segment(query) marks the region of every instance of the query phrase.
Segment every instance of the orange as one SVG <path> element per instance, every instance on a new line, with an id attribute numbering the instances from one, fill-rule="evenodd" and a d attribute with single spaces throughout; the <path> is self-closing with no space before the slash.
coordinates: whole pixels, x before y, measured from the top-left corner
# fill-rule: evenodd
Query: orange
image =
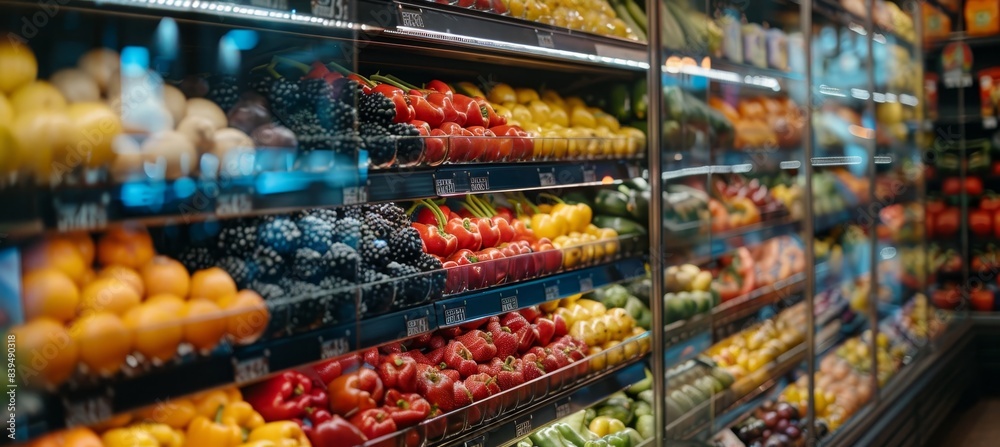
<path id="1" fill-rule="evenodd" d="M 130 330 L 134 339 L 135 349 L 150 359 L 161 361 L 165 361 L 173 358 L 182 339 L 183 332 L 179 321 L 172 315 L 166 311 L 164 307 L 156 304 L 144 304 L 130 310 L 124 317 L 124 323 Z"/>
<path id="2" fill-rule="evenodd" d="M 84 273 L 80 281 L 79 286 L 83 287 L 89 284 L 94 281 L 97 277 L 97 273 L 92 269 L 88 268 Z"/>
<path id="3" fill-rule="evenodd" d="M 211 267 L 211 268 L 200 270 L 193 274 L 191 280 L 191 299 L 205 299 L 213 301 L 217 301 L 225 297 L 233 295 L 237 293 L 237 286 L 231 276 L 224 270 L 218 267 Z"/>
<path id="4" fill-rule="evenodd" d="M 76 284 L 80 285 L 86 272 L 89 267 L 73 242 L 65 238 L 57 237 L 47 239 L 35 244 L 26 250 L 22 256 L 22 271 L 27 272 L 44 268 L 54 268 L 61 271 L 71 278 Z"/>
<path id="5" fill-rule="evenodd" d="M 80 360 L 94 372 L 103 375 L 108 375 L 118 372 L 132 348 L 132 338 L 128 329 L 118 316 L 109 312 L 95 312 L 79 319 L 71 326 L 70 333 L 80 347 Z"/>
<path id="6" fill-rule="evenodd" d="M 83 427 L 79 427 L 48 434 L 35 440 L 28 445 L 28 447 L 103 447 L 103 443 L 100 438 L 91 429 Z"/>
<path id="7" fill-rule="evenodd" d="M 22 299 L 26 321 L 30 321 L 43 316 L 49 317 L 59 322 L 64 323 L 72 319 L 76 314 L 77 306 L 79 305 L 80 295 L 75 283 L 61 271 L 53 269 L 42 269 L 26 274 L 22 281 Z"/>
<path id="8" fill-rule="evenodd" d="M 83 258 L 87 266 L 92 266 L 96 256 L 96 248 L 93 239 L 89 233 L 85 232 L 74 232 L 66 235 L 65 237 L 75 244 L 79 253 Z"/>
<path id="9" fill-rule="evenodd" d="M 100 239 L 97 246 L 97 257 L 100 264 L 105 266 L 117 264 L 136 269 L 140 268 L 153 258 L 155 252 L 150 235 L 144 228 L 134 228 L 116 227 L 105 233 Z"/>
<path id="10" fill-rule="evenodd" d="M 225 310 L 228 316 L 226 332 L 236 344 L 250 344 L 257 340 L 267 327 L 269 320 L 269 313 L 265 302 L 261 296 L 252 290 L 242 290 L 236 294 L 222 299 L 219 303 Z"/>
<path id="11" fill-rule="evenodd" d="M 227 324 L 226 318 L 221 309 L 217 304 L 211 301 L 202 299 L 193 299 L 186 303 L 184 311 L 184 319 L 183 334 L 184 340 L 190 343 L 197 349 L 207 351 L 215 347 L 220 341 L 226 330 Z"/>
<path id="12" fill-rule="evenodd" d="M 97 278 L 116 278 L 123 281 L 128 284 L 141 296 L 145 296 L 145 288 L 143 280 L 139 273 L 132 269 L 121 265 L 111 265 L 105 267 L 97 273 Z"/>
<path id="13" fill-rule="evenodd" d="M 173 316 L 177 319 L 181 318 L 183 314 L 185 304 L 184 300 L 174 295 L 168 294 L 161 294 L 148 297 L 144 304 L 145 305 L 155 306 L 162 309 L 168 314 Z"/>
<path id="14" fill-rule="evenodd" d="M 182 429 L 186 428 L 192 419 L 197 415 L 195 406 L 190 399 L 181 398 L 177 398 L 160 402 L 155 405 L 138 410 L 135 415 L 138 420 L 147 423 L 156 423 L 165 424 L 176 429 Z"/>
<path id="15" fill-rule="evenodd" d="M 78 362 L 79 350 L 78 344 L 62 324 L 47 317 L 42 317 L 11 329 L 8 335 L 14 335 L 14 342 L 16 346 L 16 358 L 18 365 L 18 378 L 29 384 L 47 383 L 57 385 L 63 382 L 72 375 Z"/>
<path id="16" fill-rule="evenodd" d="M 156 256 L 141 268 L 141 275 L 149 295 L 154 295 L 163 293 L 175 295 L 182 298 L 187 297 L 190 287 L 190 278 L 187 269 L 179 262 L 166 256 Z"/>
<path id="17" fill-rule="evenodd" d="M 88 311 L 107 311 L 119 315 L 123 315 L 130 309 L 140 304 L 141 298 L 132 286 L 120 279 L 112 277 L 98 278 L 83 289 L 80 306 L 82 313 Z"/>

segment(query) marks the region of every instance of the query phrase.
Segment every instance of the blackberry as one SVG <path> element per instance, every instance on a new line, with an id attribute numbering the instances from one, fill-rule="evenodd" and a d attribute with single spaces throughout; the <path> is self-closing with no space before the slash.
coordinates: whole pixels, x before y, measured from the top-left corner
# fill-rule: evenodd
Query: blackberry
<path id="1" fill-rule="evenodd" d="M 343 243 L 338 243 L 333 244 L 324 259 L 328 261 L 328 269 L 330 276 L 338 277 L 352 282 L 357 279 L 359 266 L 360 257 L 357 252 L 351 247 Z"/>
<path id="2" fill-rule="evenodd" d="M 381 270 L 391 261 L 392 253 L 387 242 L 383 239 L 377 238 L 371 235 L 366 235 L 362 237 L 359 250 L 363 264 L 375 270 Z"/>
<path id="3" fill-rule="evenodd" d="M 446 285 L 447 278 L 447 274 L 443 269 L 441 261 L 434 256 L 429 254 L 423 254 L 413 265 L 422 272 L 433 272 L 426 275 L 429 283 L 430 297 L 433 300 L 440 298 Z"/>
<path id="4" fill-rule="evenodd" d="M 341 219 L 337 220 L 333 226 L 334 236 L 334 241 L 342 243 L 350 247 L 355 248 L 359 247 L 362 234 L 362 223 L 357 217 L 341 217 Z"/>
<path id="5" fill-rule="evenodd" d="M 382 215 L 373 210 L 365 211 L 362 229 L 362 235 L 373 235 L 377 238 L 382 239 L 388 239 L 396 229 L 392 223 Z"/>
<path id="6" fill-rule="evenodd" d="M 355 205 L 349 206 L 342 207 L 338 209 L 338 217 L 342 219 L 345 218 L 353 218 L 359 221 L 363 218 L 365 210 L 360 206 Z"/>
<path id="7" fill-rule="evenodd" d="M 323 308 L 322 324 L 326 325 L 335 324 L 356 319 L 357 312 L 355 299 L 356 289 L 352 286 L 353 282 L 346 279 L 333 276 L 328 276 L 319 283 L 319 287 L 324 291 L 324 295 L 321 300 Z"/>
<path id="8" fill-rule="evenodd" d="M 397 162 L 402 165 L 410 165 L 417 162 L 421 156 L 424 150 L 424 141 L 420 136 L 420 132 L 414 125 L 407 123 L 393 123 L 388 126 L 388 131 L 393 135 L 397 136 L 396 145 L 396 154 Z"/>
<path id="9" fill-rule="evenodd" d="M 177 260 L 186 267 L 189 272 L 205 269 L 215 265 L 215 259 L 208 247 L 187 247 L 177 255 Z"/>
<path id="10" fill-rule="evenodd" d="M 365 209 L 376 213 L 380 215 L 392 224 L 397 230 L 411 227 L 411 222 L 409 217 L 406 213 L 404 209 L 391 202 L 388 203 L 365 205 Z"/>
<path id="11" fill-rule="evenodd" d="M 358 134 L 352 129 L 347 132 L 333 136 L 329 141 L 329 149 L 335 153 L 349 155 L 353 156 L 357 153 L 359 149 L 364 149 L 364 142 Z"/>
<path id="12" fill-rule="evenodd" d="M 282 122 L 295 133 L 300 149 L 304 151 L 327 150 L 331 148 L 332 142 L 335 135 L 331 130 L 323 126 L 323 124 L 312 111 L 301 109 L 281 117 Z"/>
<path id="13" fill-rule="evenodd" d="M 345 78 L 341 78 L 334 81 L 331 85 L 333 92 L 333 97 L 337 99 L 337 101 L 349 106 L 356 111 L 357 111 L 358 98 L 363 95 L 363 88 L 361 84 L 351 79 Z"/>
<path id="14" fill-rule="evenodd" d="M 383 126 L 387 126 L 392 123 L 395 117 L 395 106 L 392 100 L 380 93 L 373 93 L 366 95 L 360 95 L 358 99 L 358 112 L 359 118 L 362 123 L 373 123 Z"/>
<path id="15" fill-rule="evenodd" d="M 238 257 L 232 256 L 228 256 L 219 260 L 217 266 L 228 272 L 237 284 L 239 288 L 245 288 L 251 284 L 256 278 L 257 272 L 257 266 L 252 260 L 248 261 Z"/>
<path id="16" fill-rule="evenodd" d="M 318 285 L 303 281 L 285 278 L 280 284 L 286 290 L 286 294 L 289 298 L 288 303 L 288 325 L 291 332 L 309 329 L 319 320 L 322 309 L 321 296 L 324 292 Z"/>
<path id="17" fill-rule="evenodd" d="M 214 102 L 227 112 L 238 102 L 240 95 L 238 81 L 236 77 L 231 75 L 210 75 L 207 80 L 209 88 L 206 98 Z"/>
<path id="18" fill-rule="evenodd" d="M 258 278 L 264 281 L 276 281 L 282 278 L 285 272 L 285 259 L 271 247 L 263 246 L 259 246 L 253 255 L 254 261 L 258 268 Z"/>
<path id="19" fill-rule="evenodd" d="M 334 228 L 332 224 L 316 216 L 308 215 L 297 220 L 296 223 L 301 233 L 299 244 L 300 248 L 308 248 L 320 253 L 326 253 L 334 242 Z"/>
<path id="20" fill-rule="evenodd" d="M 298 278 L 307 281 L 318 283 L 328 272 L 329 265 L 323 253 L 318 252 L 310 248 L 299 248 L 295 253 L 293 260 L 292 269 L 293 274 Z"/>
<path id="21" fill-rule="evenodd" d="M 262 221 L 258 228 L 258 240 L 261 245 L 267 246 L 273 248 L 278 254 L 285 255 L 293 253 L 298 247 L 298 241 L 301 236 L 301 232 L 292 220 L 286 216 L 269 216 Z"/>
<path id="22" fill-rule="evenodd" d="M 257 219 L 250 218 L 246 219 L 238 219 L 231 221 L 227 221 L 227 225 L 221 230 L 218 236 L 217 243 L 218 248 L 221 253 L 238 257 L 246 257 L 245 255 L 253 252 L 257 245 Z"/>
<path id="23" fill-rule="evenodd" d="M 390 310 L 395 298 L 395 289 L 390 277 L 384 274 L 372 270 L 368 270 L 363 273 L 361 291 L 361 300 L 359 312 L 362 316 L 371 316 L 380 314 Z"/>
<path id="24" fill-rule="evenodd" d="M 253 74 L 247 83 L 249 89 L 265 97 L 269 97 L 270 92 L 270 88 L 273 82 L 273 78 L 268 75 L 261 73 L 261 74 Z"/>
<path id="25" fill-rule="evenodd" d="M 372 164 L 379 166 L 387 165 L 393 162 L 396 157 L 396 137 L 390 134 L 388 130 L 381 124 L 370 122 L 364 122 L 359 127 L 359 131 Z"/>
<path id="26" fill-rule="evenodd" d="M 273 115 L 284 121 L 296 111 L 302 110 L 302 104 L 304 96 L 297 81 L 286 78 L 273 79 L 265 95 L 271 105 Z M 293 126 L 286 122 L 286 126 L 295 130 Z"/>
<path id="27" fill-rule="evenodd" d="M 396 259 L 407 264 L 415 262 L 420 258 L 423 253 L 423 244 L 418 231 L 410 226 L 392 233 L 388 242 L 390 248 Z"/>
<path id="28" fill-rule="evenodd" d="M 303 95 L 305 110 L 312 111 L 321 125 L 333 134 L 345 133 L 355 127 L 357 116 L 354 107 L 334 99 L 334 88 L 323 79 L 308 79 L 300 81 L 300 89 Z"/>
<path id="29" fill-rule="evenodd" d="M 402 307 L 422 304 L 426 302 L 430 294 L 430 282 L 426 276 L 421 274 L 419 268 L 409 265 L 401 264 L 397 262 L 390 262 L 387 267 L 388 274 L 396 279 L 396 295 L 393 303 L 393 307 Z"/>
<path id="30" fill-rule="evenodd" d="M 247 287 L 261 295 L 264 299 L 270 301 L 284 299 L 286 296 L 284 289 L 276 284 L 259 281 L 254 281 Z"/>

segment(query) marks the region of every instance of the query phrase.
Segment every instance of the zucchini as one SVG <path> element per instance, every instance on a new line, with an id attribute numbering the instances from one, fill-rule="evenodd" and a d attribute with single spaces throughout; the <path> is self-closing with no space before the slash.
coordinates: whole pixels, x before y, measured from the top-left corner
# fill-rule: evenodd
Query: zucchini
<path id="1" fill-rule="evenodd" d="M 621 192 L 616 190 L 607 189 L 603 189 L 598 191 L 594 201 L 593 210 L 595 214 L 599 214 L 626 217 L 630 215 L 628 209 L 629 198 L 627 194 Z"/>
<path id="2" fill-rule="evenodd" d="M 644 31 L 648 31 L 648 19 L 646 13 L 642 9 L 635 1 L 631 0 L 622 0 L 627 10 L 630 14 L 633 19 Z"/>

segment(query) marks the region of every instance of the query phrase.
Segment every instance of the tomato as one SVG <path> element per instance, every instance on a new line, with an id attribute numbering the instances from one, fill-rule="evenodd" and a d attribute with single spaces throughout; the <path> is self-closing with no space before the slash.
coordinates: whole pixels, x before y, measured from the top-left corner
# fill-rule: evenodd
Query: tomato
<path id="1" fill-rule="evenodd" d="M 940 309 L 953 309 L 957 307 L 961 300 L 958 290 L 954 288 L 940 288 L 933 291 L 931 297 L 933 304 Z"/>
<path id="2" fill-rule="evenodd" d="M 994 235 L 995 237 L 1000 238 L 1000 209 L 997 210 L 993 212 Z"/>
<path id="3" fill-rule="evenodd" d="M 979 311 L 992 311 L 994 306 L 994 292 L 987 288 L 980 288 L 982 289 L 972 291 L 970 294 L 970 303 L 973 309 Z"/>
<path id="4" fill-rule="evenodd" d="M 934 223 L 935 230 L 938 235 L 944 237 L 950 237 L 957 233 L 960 223 L 959 209 L 955 207 L 949 207 L 938 215 L 936 216 L 936 220 Z"/>
<path id="5" fill-rule="evenodd" d="M 978 177 L 966 177 L 964 187 L 966 193 L 970 195 L 979 195 L 983 194 L 984 189 L 982 179 Z"/>
<path id="6" fill-rule="evenodd" d="M 961 180 L 957 177 L 949 177 L 943 181 L 942 188 L 943 194 L 948 195 L 957 195 L 961 192 L 962 186 Z"/>
<path id="7" fill-rule="evenodd" d="M 971 232 L 975 235 L 989 237 L 994 231 L 994 213 L 990 211 L 982 209 L 974 209 L 969 211 L 969 227 Z"/>
<path id="8" fill-rule="evenodd" d="M 961 271 L 963 262 L 961 257 L 956 251 L 950 250 L 943 255 L 945 259 L 940 268 L 941 271 L 951 273 L 956 273 Z"/>

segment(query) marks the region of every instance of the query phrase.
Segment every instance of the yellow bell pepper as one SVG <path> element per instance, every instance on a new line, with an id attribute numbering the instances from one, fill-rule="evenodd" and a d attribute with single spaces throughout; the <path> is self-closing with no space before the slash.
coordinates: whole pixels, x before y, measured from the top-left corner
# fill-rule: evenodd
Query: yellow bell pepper
<path id="1" fill-rule="evenodd" d="M 219 389 L 205 392 L 192 396 L 191 400 L 195 407 L 197 414 L 213 420 L 220 406 L 224 406 L 230 402 L 230 395 L 227 390 Z"/>
<path id="2" fill-rule="evenodd" d="M 180 429 L 186 428 L 197 414 L 197 409 L 190 399 L 179 398 L 170 400 L 156 405 L 145 408 L 136 412 L 136 419 L 140 421 L 165 424 L 173 428 Z"/>
<path id="3" fill-rule="evenodd" d="M 185 445 L 185 437 L 183 432 L 176 430 L 165 424 L 147 424 L 143 423 L 122 428 L 114 429 L 104 433 L 102 440 L 106 447 L 181 447 Z"/>
<path id="4" fill-rule="evenodd" d="M 575 303 L 581 306 L 590 311 L 591 315 L 597 316 L 598 315 L 603 315 L 607 310 L 605 306 L 601 303 L 597 301 L 588 299 L 580 299 Z"/>
<path id="5" fill-rule="evenodd" d="M 619 420 L 606 416 L 599 416 L 592 420 L 588 428 L 591 432 L 600 437 L 606 436 L 606 435 L 620 432 L 625 430 L 624 424 Z"/>
<path id="6" fill-rule="evenodd" d="M 561 235 L 565 234 L 567 230 L 565 218 L 560 218 L 549 214 L 541 213 L 535 213 L 531 218 L 531 222 L 530 226 L 536 237 L 554 239 Z"/>
<path id="7" fill-rule="evenodd" d="M 187 430 L 187 441 L 184 447 L 197 447 L 201 446 L 208 447 L 235 447 L 240 445 L 245 440 L 240 426 L 234 423 L 223 422 L 223 415 L 225 411 L 225 405 L 220 405 L 216 411 L 216 415 L 214 419 L 210 419 L 204 416 L 198 416 L 192 421 Z"/>
<path id="8" fill-rule="evenodd" d="M 248 445 L 260 441 L 270 441 L 281 447 L 309 447 L 311 444 L 299 425 L 291 421 L 269 422 L 251 431 L 247 440 Z"/>
<path id="9" fill-rule="evenodd" d="M 249 432 L 265 424 L 265 422 L 262 416 L 257 412 L 253 408 L 249 403 L 240 401 L 227 404 L 221 413 L 221 422 L 225 425 L 234 425 Z"/>

